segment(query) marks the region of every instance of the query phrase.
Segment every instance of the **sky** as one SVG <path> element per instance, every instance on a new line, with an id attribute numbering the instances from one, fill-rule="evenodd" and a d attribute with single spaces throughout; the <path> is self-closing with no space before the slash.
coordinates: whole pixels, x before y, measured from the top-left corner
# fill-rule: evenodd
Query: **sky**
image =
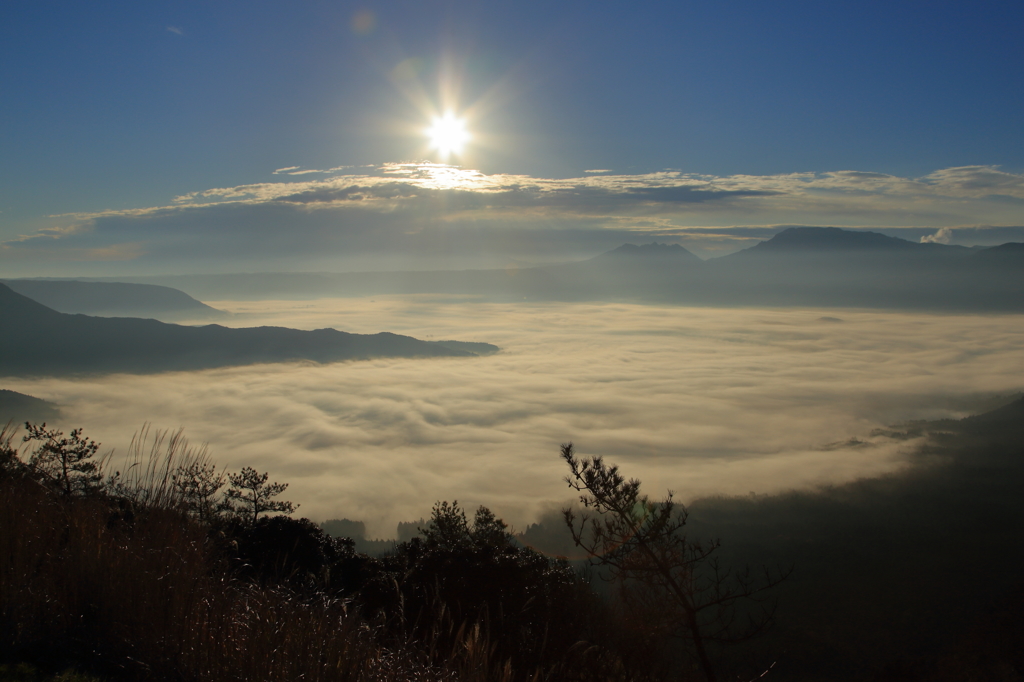
<path id="1" fill-rule="evenodd" d="M 405 269 L 499 266 L 511 260 L 542 263 L 589 257 L 626 242 L 679 242 L 705 259 L 751 245 L 788 225 L 832 225 L 970 245 L 1024 241 L 1024 141 L 1018 115 L 1024 108 L 1024 5 L 1013 2 L 561 2 L 172 2 L 55 2 L 6 3 L 0 11 L 0 272 L 7 276 L 130 275 L 206 272 Z M 470 139 L 459 152 L 442 156 L 425 131 L 445 112 L 463 120 Z"/>

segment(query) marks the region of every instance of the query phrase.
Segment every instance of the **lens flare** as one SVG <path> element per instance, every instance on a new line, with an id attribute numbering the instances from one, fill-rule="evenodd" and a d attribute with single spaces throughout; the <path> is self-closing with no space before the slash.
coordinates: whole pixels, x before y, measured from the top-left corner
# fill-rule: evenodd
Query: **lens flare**
<path id="1" fill-rule="evenodd" d="M 457 118 L 453 113 L 449 112 L 442 116 L 434 118 L 431 126 L 425 132 L 430 141 L 431 147 L 437 150 L 443 161 L 452 155 L 461 154 L 465 144 L 470 140 L 470 135 L 466 128 L 466 123 L 464 119 Z"/>
<path id="2" fill-rule="evenodd" d="M 367 35 L 373 32 L 376 22 L 376 17 L 370 10 L 364 9 L 356 12 L 353 16 L 350 23 L 352 31 L 359 35 Z"/>

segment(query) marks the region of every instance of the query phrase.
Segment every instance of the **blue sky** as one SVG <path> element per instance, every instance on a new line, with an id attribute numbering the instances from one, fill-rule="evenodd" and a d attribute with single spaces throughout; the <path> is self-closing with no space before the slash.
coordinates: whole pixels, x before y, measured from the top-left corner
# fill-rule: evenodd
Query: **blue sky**
<path id="1" fill-rule="evenodd" d="M 0 264 L 11 274 L 140 274 L 150 270 L 338 269 L 459 265 L 490 259 L 582 256 L 626 239 L 678 241 L 707 256 L 733 247 L 724 240 L 694 238 L 693 228 L 737 229 L 735 246 L 784 224 L 822 224 L 906 231 L 910 239 L 947 227 L 954 241 L 1007 241 L 1024 222 L 1024 40 L 1024 4 L 1017 2 L 715 2 L 561 2 L 419 2 L 9 2 L 0 11 Z M 555 180 L 619 177 L 574 195 L 561 186 L 557 212 L 550 201 L 500 202 L 500 220 L 480 218 L 456 200 L 457 209 L 438 208 L 439 197 L 480 190 L 479 181 L 435 187 L 430 211 L 409 201 L 393 220 L 354 218 L 339 206 L 282 200 L 316 190 L 396 176 L 393 164 L 435 160 L 423 134 L 431 115 L 449 107 L 465 117 L 473 140 L 452 163 L 492 178 L 502 192 L 554 187 Z M 423 243 L 403 243 L 401 235 L 451 230 L 476 230 L 479 246 L 460 260 L 416 260 Z M 663 170 L 671 168 L 686 197 L 653 201 L 651 191 L 666 193 Z M 255 193 L 226 190 L 267 183 L 281 186 Z M 692 187 L 701 178 L 713 180 L 698 202 Z M 224 190 L 211 202 L 195 198 L 207 190 Z M 1002 228 L 987 237 L 965 226 Z M 615 194 L 614 210 L 594 193 Z M 242 241 L 248 256 L 231 257 Z M 313 239 L 334 231 L 347 238 Z M 843 200 L 822 202 L 823 191 Z"/>

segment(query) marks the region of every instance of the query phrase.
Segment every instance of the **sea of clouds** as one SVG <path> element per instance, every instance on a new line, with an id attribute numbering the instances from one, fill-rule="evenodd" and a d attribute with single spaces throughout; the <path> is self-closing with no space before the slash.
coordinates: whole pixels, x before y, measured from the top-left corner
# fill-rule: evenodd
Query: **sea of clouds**
<path id="1" fill-rule="evenodd" d="M 318 520 L 344 517 L 366 521 L 370 536 L 393 537 L 396 523 L 425 517 L 436 500 L 457 500 L 469 509 L 484 503 L 519 529 L 570 497 L 558 446 L 571 439 L 582 455 L 604 455 L 656 497 L 671 488 L 683 502 L 702 495 L 762 493 L 841 482 L 900 469 L 916 443 L 872 435 L 873 429 L 908 419 L 965 416 L 993 395 L 1019 392 L 1024 371 L 1024 327 L 1014 315 L 960 315 L 795 309 L 711 309 L 622 304 L 487 303 L 468 298 L 425 296 L 337 299 L 310 301 L 210 302 L 233 313 L 229 326 L 275 325 L 369 333 L 385 330 L 431 340 L 485 341 L 503 348 L 497 355 L 469 358 L 387 359 L 330 364 L 294 363 L 141 376 L 119 375 L 97 378 L 8 380 L 5 387 L 59 403 L 65 428 L 84 426 L 87 435 L 122 453 L 144 422 L 159 430 L 183 428 L 192 443 L 207 443 L 216 462 L 234 471 L 248 464 L 291 486 L 284 497 L 301 504 L 299 514 Z"/>

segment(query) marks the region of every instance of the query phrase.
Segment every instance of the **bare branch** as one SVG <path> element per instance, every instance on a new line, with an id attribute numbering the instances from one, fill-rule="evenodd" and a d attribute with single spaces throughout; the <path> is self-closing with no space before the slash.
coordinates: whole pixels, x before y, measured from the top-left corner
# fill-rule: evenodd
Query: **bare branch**
<path id="1" fill-rule="evenodd" d="M 655 502 L 640 492 L 640 480 L 624 478 L 617 466 L 606 464 L 601 457 L 579 458 L 571 442 L 561 446 L 561 456 L 571 471 L 565 479 L 569 487 L 579 493 L 579 504 L 594 515 L 563 509 L 563 516 L 575 543 L 588 554 L 592 565 L 605 567 L 619 583 L 624 600 L 645 614 L 644 622 L 658 625 L 664 633 L 681 632 L 690 644 L 709 682 L 715 682 L 716 675 L 705 646 L 707 642 L 741 641 L 755 635 L 769 625 L 774 614 L 774 607 L 762 610 L 758 616 L 748 615 L 744 627 L 737 626 L 736 603 L 752 599 L 781 582 L 790 572 L 783 572 L 773 576 L 766 570 L 764 579 L 753 580 L 748 569 L 737 571 L 722 567 L 715 554 L 721 545 L 717 539 L 705 542 L 690 539 L 684 532 L 688 517 L 685 507 L 675 503 L 670 490 L 662 500 Z"/>

